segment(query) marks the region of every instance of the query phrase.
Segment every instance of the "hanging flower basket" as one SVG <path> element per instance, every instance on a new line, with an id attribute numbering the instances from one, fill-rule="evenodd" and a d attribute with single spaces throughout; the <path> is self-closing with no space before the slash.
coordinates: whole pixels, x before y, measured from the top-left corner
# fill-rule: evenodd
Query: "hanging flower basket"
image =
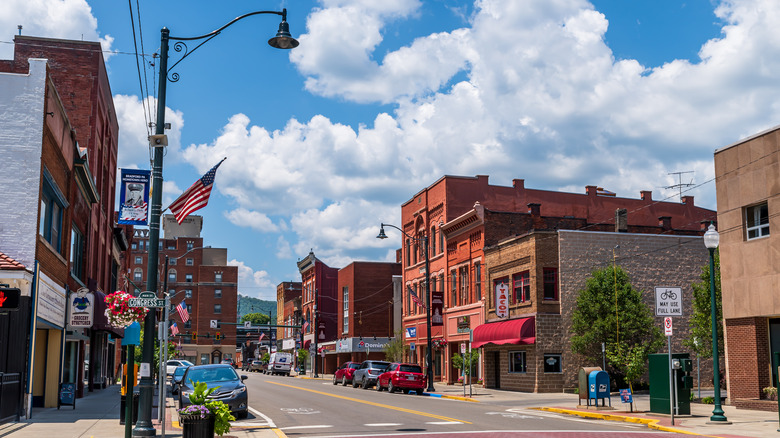
<path id="1" fill-rule="evenodd" d="M 432 340 L 433 349 L 439 350 L 445 348 L 447 344 L 447 341 L 443 339 L 436 339 Z"/>
<path id="2" fill-rule="evenodd" d="M 105 313 L 109 324 L 114 327 L 120 328 L 124 328 L 137 321 L 140 322 L 145 316 L 147 312 L 147 308 L 143 307 L 129 307 L 129 301 L 133 296 L 123 291 L 117 291 L 106 296 L 105 300 L 107 307 Z"/>

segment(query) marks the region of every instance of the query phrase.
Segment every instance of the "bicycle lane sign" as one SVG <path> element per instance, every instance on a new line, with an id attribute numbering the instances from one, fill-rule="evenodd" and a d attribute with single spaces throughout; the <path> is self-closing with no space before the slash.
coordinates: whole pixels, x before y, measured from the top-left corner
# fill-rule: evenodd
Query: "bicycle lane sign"
<path id="1" fill-rule="evenodd" d="M 682 297 L 682 289 L 678 287 L 655 287 L 656 308 L 655 315 L 658 316 L 683 316 Z"/>

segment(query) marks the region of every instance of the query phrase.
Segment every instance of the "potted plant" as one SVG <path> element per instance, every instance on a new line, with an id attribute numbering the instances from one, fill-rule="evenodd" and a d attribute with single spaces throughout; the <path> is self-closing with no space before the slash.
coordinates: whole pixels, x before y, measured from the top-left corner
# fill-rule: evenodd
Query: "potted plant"
<path id="1" fill-rule="evenodd" d="M 106 296 L 105 299 L 106 306 L 105 314 L 110 325 L 119 328 L 124 328 L 137 321 L 141 323 L 147 312 L 147 308 L 143 307 L 129 307 L 129 301 L 133 296 L 123 291 L 117 291 Z"/>
<path id="2" fill-rule="evenodd" d="M 183 438 L 212 438 L 215 434 L 221 436 L 230 430 L 230 421 L 234 421 L 235 417 L 231 414 L 228 406 L 220 401 L 207 401 L 208 396 L 218 387 L 209 388 L 205 382 L 196 382 L 194 386 L 194 392 L 189 395 L 189 399 L 192 404 L 182 409 L 178 409 Z"/>
<path id="3" fill-rule="evenodd" d="M 770 387 L 772 386 L 763 388 L 763 392 L 765 396 L 768 400 L 773 400 L 773 401 L 777 399 L 777 388 L 775 387 Z"/>

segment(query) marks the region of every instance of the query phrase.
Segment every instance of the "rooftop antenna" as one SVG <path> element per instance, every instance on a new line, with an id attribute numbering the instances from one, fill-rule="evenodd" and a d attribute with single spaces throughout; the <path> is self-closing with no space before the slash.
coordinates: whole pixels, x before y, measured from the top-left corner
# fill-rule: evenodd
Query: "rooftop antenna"
<path id="1" fill-rule="evenodd" d="M 18 27 L 18 35 L 22 36 L 22 30 L 23 26 L 21 25 L 16 26 Z"/>
<path id="2" fill-rule="evenodd" d="M 680 201 L 682 204 L 682 187 L 690 187 L 694 185 L 692 177 L 690 183 L 682 183 L 682 175 L 689 173 L 693 175 L 694 171 L 683 171 L 681 172 L 676 172 L 668 173 L 668 175 L 678 175 L 678 184 L 672 185 L 663 188 L 668 189 L 678 189 L 679 193 Z"/>

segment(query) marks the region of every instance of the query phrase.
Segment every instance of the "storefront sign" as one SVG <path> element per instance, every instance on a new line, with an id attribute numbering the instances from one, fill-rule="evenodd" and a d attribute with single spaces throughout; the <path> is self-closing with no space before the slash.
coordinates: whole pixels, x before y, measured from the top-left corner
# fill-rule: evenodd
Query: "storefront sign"
<path id="1" fill-rule="evenodd" d="M 505 318 L 509 316 L 508 308 L 509 302 L 509 286 L 505 283 L 501 283 L 496 285 L 496 316 L 500 318 Z"/>
<path id="2" fill-rule="evenodd" d="M 407 327 L 406 330 L 406 337 L 409 338 L 416 338 L 416 327 Z"/>
<path id="3" fill-rule="evenodd" d="M 68 326 L 75 328 L 91 328 L 94 320 L 95 298 L 94 294 L 90 292 L 88 288 L 80 288 L 76 293 L 72 293 L 68 301 L 69 309 L 69 317 Z"/>
<path id="4" fill-rule="evenodd" d="M 373 351 L 381 351 L 391 340 L 391 338 L 383 337 L 375 338 L 365 338 L 363 339 L 354 337 L 343 340 L 339 340 L 334 344 L 326 344 L 328 351 L 333 351 L 334 347 L 336 353 L 364 352 L 368 350 Z"/>
<path id="5" fill-rule="evenodd" d="M 37 316 L 59 327 L 63 327 L 65 323 L 66 299 L 65 291 L 64 287 L 58 285 L 44 273 L 40 271 L 37 298 Z"/>
<path id="6" fill-rule="evenodd" d="M 461 316 L 457 317 L 457 332 L 460 333 L 469 333 L 470 329 L 470 315 L 463 315 L 465 316 Z"/>

